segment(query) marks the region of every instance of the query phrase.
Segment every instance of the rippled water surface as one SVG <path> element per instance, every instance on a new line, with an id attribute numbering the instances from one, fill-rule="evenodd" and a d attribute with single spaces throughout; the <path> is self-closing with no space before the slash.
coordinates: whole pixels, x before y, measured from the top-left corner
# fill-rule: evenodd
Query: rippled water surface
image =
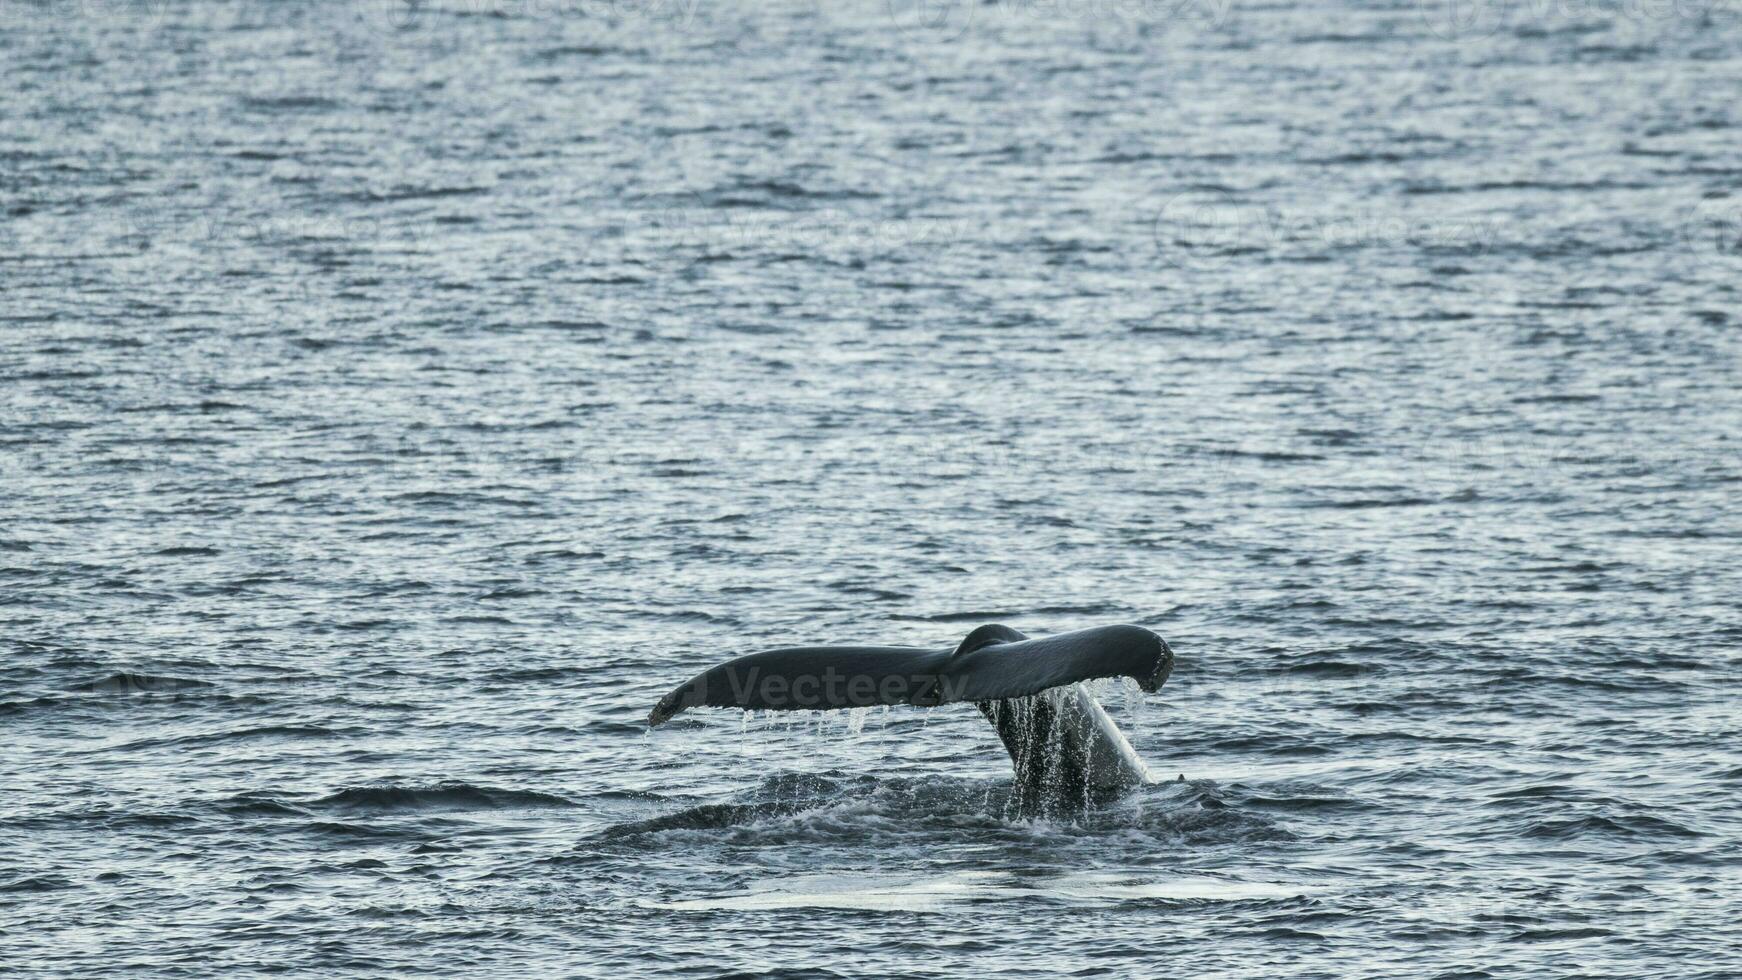
<path id="1" fill-rule="evenodd" d="M 1026 3 L 447 0 L 418 7 L 325 0 L 0 0 L 0 736 L 0 951 L 8 975 L 895 976 L 1733 976 L 1742 966 L 1737 681 L 1742 573 L 1738 286 L 1742 281 L 1742 12 L 1729 3 L 1134 2 Z M 995 620 L 1035 634 L 1126 621 L 1165 635 L 1180 665 L 1159 696 L 1103 684 L 1101 694 L 1162 781 L 1073 821 L 1012 819 L 1005 753 L 971 706 L 769 718 L 698 710 L 650 733 L 642 721 L 659 694 L 708 664 L 762 647 L 839 641 L 944 646 Z"/>

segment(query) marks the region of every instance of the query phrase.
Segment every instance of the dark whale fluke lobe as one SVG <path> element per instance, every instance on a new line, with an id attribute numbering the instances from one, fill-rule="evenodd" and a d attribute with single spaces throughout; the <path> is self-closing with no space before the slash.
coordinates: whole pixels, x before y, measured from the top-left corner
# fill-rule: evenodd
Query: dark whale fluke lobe
<path id="1" fill-rule="evenodd" d="M 904 704 L 926 706 L 973 701 L 997 730 L 1016 767 L 1016 797 L 1025 808 L 1046 807 L 1047 801 L 1088 799 L 1147 781 L 1147 771 L 1123 735 L 1080 681 L 1122 676 L 1134 679 L 1145 692 L 1157 692 L 1174 667 L 1174 653 L 1160 637 L 1145 628 L 1127 625 L 1098 627 L 1033 639 L 1005 625 L 979 626 L 952 649 L 875 646 L 824 646 L 777 649 L 743 656 L 708 669 L 664 696 L 649 715 L 649 725 L 658 726 L 688 708 L 702 706 L 776 710 L 822 710 Z"/>
<path id="2" fill-rule="evenodd" d="M 663 697 L 647 719 L 655 727 L 688 708 L 701 706 L 775 710 L 822 710 L 904 704 L 923 706 L 1020 698 L 1080 681 L 1119 676 L 1131 677 L 1147 692 L 1157 691 L 1173 667 L 1173 652 L 1160 637 L 1144 628 L 1124 625 L 1092 628 L 1033 639 L 1002 624 L 977 627 L 953 649 L 870 646 L 826 646 L 777 649 L 743 656 L 706 670 Z"/>

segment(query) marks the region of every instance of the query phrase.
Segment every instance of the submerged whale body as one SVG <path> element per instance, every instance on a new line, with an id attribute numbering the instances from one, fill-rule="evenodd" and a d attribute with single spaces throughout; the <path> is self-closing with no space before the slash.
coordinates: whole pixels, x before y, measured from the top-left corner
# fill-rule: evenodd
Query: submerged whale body
<path id="1" fill-rule="evenodd" d="M 710 668 L 664 696 L 649 715 L 649 724 L 656 727 L 688 708 L 702 706 L 779 710 L 820 710 L 902 704 L 928 706 L 971 701 L 993 725 L 1014 766 L 1013 805 L 1028 811 L 1042 811 L 1101 801 L 1149 780 L 1146 768 L 1126 738 L 1081 681 L 1120 676 L 1133 678 L 1145 692 L 1157 692 L 1173 669 L 1174 654 L 1163 639 L 1145 628 L 1125 625 L 1093 628 L 1033 639 L 1005 625 L 983 625 L 951 649 L 869 646 L 825 646 L 778 649 L 747 655 Z"/>

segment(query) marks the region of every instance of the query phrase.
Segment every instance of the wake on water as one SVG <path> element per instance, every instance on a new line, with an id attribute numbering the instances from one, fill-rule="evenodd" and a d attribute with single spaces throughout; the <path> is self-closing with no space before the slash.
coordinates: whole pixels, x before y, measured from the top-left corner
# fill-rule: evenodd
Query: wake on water
<path id="1" fill-rule="evenodd" d="M 724 802 L 701 804 L 615 824 L 580 842 L 570 854 L 551 863 L 587 876 L 641 863 L 671 869 L 662 888 L 616 899 L 629 907 L 682 912 L 774 913 L 786 909 L 938 913 L 957 906 L 1020 902 L 1092 908 L 1131 903 L 1162 906 L 1230 901 L 1286 911 L 1322 888 L 1311 881 L 1249 880 L 1236 856 L 1264 842 L 1289 840 L 1292 834 L 1250 801 L 1261 795 L 1246 787 L 1191 780 L 1151 784 L 1102 806 L 1036 816 L 1015 805 L 1010 778 L 892 777 L 831 771 L 815 774 L 778 773 Z M 1233 868 L 1209 870 L 1201 863 L 1206 854 L 1236 855 Z M 1303 798 L 1324 791 L 1304 788 Z"/>
<path id="2" fill-rule="evenodd" d="M 1154 779 L 1126 793 L 1099 793 L 1077 782 L 1037 803 L 1009 776 L 970 779 L 945 772 L 923 777 L 896 777 L 831 770 L 821 773 L 777 772 L 726 801 L 704 803 L 619 823 L 596 833 L 592 842 L 635 842 L 675 832 L 731 830 L 747 835 L 838 835 L 857 838 L 876 829 L 903 835 L 974 828 L 1024 834 L 1035 832 L 1085 834 L 1134 831 L 1167 839 L 1217 841 L 1288 836 L 1262 813 L 1246 812 L 1238 805 L 1242 789 L 1222 787 L 1212 780 Z M 860 741 L 888 737 L 892 714 L 889 705 L 831 711 L 742 711 L 737 725 L 741 741 L 780 738 L 796 750 L 806 741 L 844 736 Z M 1082 688 L 1130 730 L 1144 722 L 1147 704 L 1140 686 L 1128 677 L 1082 681 Z M 1063 746 L 1049 741 L 1037 754 L 1058 755 Z M 934 709 L 921 709 L 920 726 L 928 724 Z"/>
<path id="3" fill-rule="evenodd" d="M 1103 703 L 1110 701 L 1120 708 L 1128 726 L 1140 721 L 1144 703 L 1142 687 L 1130 677 L 1110 677 L 1078 682 L 1027 697 L 979 703 L 980 711 L 995 727 L 1016 769 L 1015 779 L 978 785 L 964 792 L 978 800 L 980 809 L 1008 819 L 1049 818 L 1075 820 L 1128 794 L 1133 788 L 1155 782 L 1146 765 L 1135 755 Z M 751 739 L 753 722 L 759 734 L 772 730 L 788 736 L 795 731 L 818 737 L 838 731 L 860 737 L 874 713 L 884 731 L 891 717 L 889 704 L 834 710 L 743 710 L 739 716 L 739 739 Z M 774 789 L 774 798 L 754 803 L 709 804 L 671 817 L 682 827 L 723 814 L 784 814 L 812 809 L 820 803 L 800 797 L 785 798 L 778 779 L 764 783 L 764 790 Z M 1104 725 L 1092 728 L 1086 736 L 1079 728 L 1085 712 L 1101 719 Z M 1117 755 L 1102 756 L 1109 739 L 1118 744 Z M 926 707 L 921 718 L 923 726 L 935 708 Z"/>
<path id="4" fill-rule="evenodd" d="M 1105 805 L 1035 814 L 1016 808 L 1009 778 L 889 777 L 831 771 L 818 774 L 781 773 L 763 779 L 755 788 L 727 802 L 702 804 L 609 826 L 586 843 L 617 842 L 654 847 L 667 835 L 684 832 L 732 830 L 741 836 L 784 840 L 805 837 L 863 842 L 868 830 L 903 837 L 931 834 L 953 834 L 969 829 L 1028 836 L 1038 833 L 1084 837 L 1133 831 L 1181 844 L 1285 839 L 1290 835 L 1266 815 L 1241 806 L 1249 790 L 1238 784 L 1225 787 L 1210 779 L 1153 783 Z"/>
<path id="5" fill-rule="evenodd" d="M 668 912 L 776 913 L 789 909 L 940 913 L 955 905 L 1030 901 L 1090 908 L 1129 902 L 1153 904 L 1240 902 L 1285 907 L 1315 890 L 1310 882 L 1249 881 L 1240 873 L 1204 871 L 1192 858 L 1211 851 L 1234 852 L 1292 836 L 1275 818 L 1279 794 L 1203 779 L 1150 780 L 1116 789 L 1092 788 L 1084 778 L 1083 739 L 1059 721 L 1079 704 L 1072 689 L 1057 689 L 1029 699 L 999 702 L 987 713 L 1016 766 L 1017 774 L 975 778 L 946 770 L 955 760 L 938 760 L 939 772 L 916 777 L 845 771 L 797 772 L 785 767 L 725 799 L 667 809 L 668 800 L 653 793 L 635 802 L 648 813 L 598 830 L 557 863 L 597 872 L 647 862 L 670 866 L 683 883 L 620 898 L 626 905 Z M 790 761 L 833 735 L 860 743 L 911 735 L 913 718 L 880 705 L 835 712 L 742 712 L 737 737 L 744 748 L 783 743 L 770 757 Z M 1107 678 L 1082 685 L 1092 704 L 1110 703 L 1128 727 L 1140 723 L 1145 703 L 1137 682 Z M 1300 787 L 1303 806 L 1321 805 L 1331 794 L 1318 787 Z M 921 709 L 917 727 L 929 727 L 933 709 Z M 803 855 L 797 865 L 782 856 Z"/>

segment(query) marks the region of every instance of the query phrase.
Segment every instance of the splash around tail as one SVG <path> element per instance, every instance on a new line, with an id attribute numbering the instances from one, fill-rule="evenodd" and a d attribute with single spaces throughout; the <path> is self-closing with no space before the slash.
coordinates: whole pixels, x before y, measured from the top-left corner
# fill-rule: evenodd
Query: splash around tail
<path id="1" fill-rule="evenodd" d="M 1164 640 L 1145 628 L 1127 625 L 1098 627 L 1033 639 L 1003 624 L 980 626 L 951 649 L 880 646 L 826 646 L 777 649 L 743 656 L 706 670 L 664 696 L 649 715 L 649 726 L 659 726 L 690 707 L 708 706 L 774 710 L 818 710 L 904 704 L 926 707 L 972 701 L 993 725 L 1012 760 L 1015 776 L 1013 795 L 1022 810 L 1038 812 L 1099 802 L 1150 780 L 1146 767 L 1113 721 L 1081 682 L 1105 677 L 1131 677 L 1146 693 L 1158 691 L 1174 667 L 1174 653 Z"/>

